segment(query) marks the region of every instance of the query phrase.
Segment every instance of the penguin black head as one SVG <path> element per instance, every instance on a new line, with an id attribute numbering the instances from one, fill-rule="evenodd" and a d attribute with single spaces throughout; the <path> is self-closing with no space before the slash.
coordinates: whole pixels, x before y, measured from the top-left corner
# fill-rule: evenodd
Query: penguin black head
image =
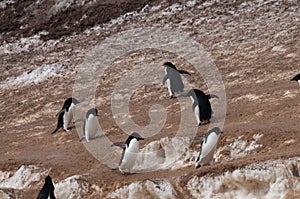
<path id="1" fill-rule="evenodd" d="M 291 79 L 291 81 L 299 81 L 300 79 L 300 74 L 297 74 L 296 76 Z"/>
<path id="2" fill-rule="evenodd" d="M 69 98 L 66 100 L 65 101 L 62 108 L 59 112 L 59 113 L 56 114 L 58 115 L 63 112 L 66 111 L 68 112 L 70 107 L 72 103 L 76 105 L 77 104 L 80 102 L 75 98 Z"/>
<path id="3" fill-rule="evenodd" d="M 165 66 L 175 69 L 176 70 L 177 70 L 175 66 L 176 65 L 174 65 L 170 62 L 166 62 L 162 65 Z"/>
<path id="4" fill-rule="evenodd" d="M 214 132 L 218 135 L 223 133 L 221 129 L 219 127 L 215 127 L 213 128 L 210 130 L 209 130 L 208 134 Z"/>
<path id="5" fill-rule="evenodd" d="M 128 146 L 132 139 L 136 139 L 137 141 L 142 140 L 144 140 L 144 138 L 136 132 L 133 132 L 127 139 L 125 142 L 125 146 L 126 144 Z"/>
<path id="6" fill-rule="evenodd" d="M 88 110 L 86 114 L 86 118 L 90 117 L 88 116 L 92 114 L 94 116 L 98 116 L 98 110 L 96 108 L 92 108 Z"/>

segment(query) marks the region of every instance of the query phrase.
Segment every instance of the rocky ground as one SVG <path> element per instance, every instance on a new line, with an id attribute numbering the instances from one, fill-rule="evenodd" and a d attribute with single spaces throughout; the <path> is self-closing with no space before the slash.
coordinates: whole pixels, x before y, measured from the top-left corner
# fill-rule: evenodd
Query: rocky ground
<path id="1" fill-rule="evenodd" d="M 299 169 L 300 144 L 299 123 L 300 116 L 299 85 L 289 80 L 299 72 L 300 54 L 300 7 L 298 1 L 186 1 L 180 0 L 152 1 L 88 1 L 81 0 L 47 1 L 17 1 L 9 0 L 0 2 L 0 55 L 1 59 L 0 78 L 0 129 L 1 133 L 0 146 L 0 196 L 11 198 L 35 198 L 41 187 L 46 174 L 50 174 L 56 184 L 57 194 L 62 198 L 139 198 L 146 196 L 150 198 L 237 198 L 243 197 L 258 198 L 298 198 L 300 194 Z M 163 106 L 167 114 L 166 120 L 160 132 L 150 136 L 140 143 L 141 153 L 155 152 L 155 147 L 177 151 L 177 155 L 166 153 L 164 159 L 165 167 L 156 166 L 153 171 L 124 176 L 96 159 L 87 149 L 85 141 L 80 142 L 79 132 L 74 128 L 67 132 L 60 131 L 55 134 L 50 134 L 56 124 L 56 114 L 60 109 L 64 100 L 73 94 L 75 81 L 91 50 L 123 31 L 145 27 L 168 28 L 182 32 L 201 44 L 211 56 L 222 78 L 226 93 L 226 114 L 223 133 L 220 138 L 215 156 L 216 164 L 195 169 L 193 163 L 199 149 L 199 143 L 190 143 L 188 138 L 176 137 L 180 124 L 181 99 L 168 99 L 167 89 L 156 82 L 143 86 L 131 96 L 129 106 L 130 113 L 124 116 L 130 117 L 137 125 L 146 126 L 151 122 L 149 114 L 151 105 L 158 104 Z M 114 90 L 124 74 L 138 66 L 142 68 L 157 62 L 157 73 L 163 76 L 162 63 L 168 60 L 180 68 L 191 71 L 192 76 L 184 76 L 184 80 L 193 86 L 208 92 L 208 86 L 192 64 L 176 54 L 158 49 L 140 49 L 121 56 L 105 69 L 103 77 L 96 82 L 95 105 L 100 111 L 99 123 L 106 136 L 113 142 L 119 142 L 125 140 L 127 136 L 116 121 L 111 106 Z M 216 117 L 210 126 L 202 126 L 197 129 L 197 135 L 203 135 L 222 118 Z M 138 166 L 146 168 L 148 163 L 142 162 L 142 155 Z M 188 101 L 184 106 L 186 110 L 192 109 Z M 120 155 L 120 149 L 112 148 L 116 153 Z M 77 95 L 80 101 L 84 100 L 83 96 Z M 218 104 L 217 100 L 213 100 L 211 104 Z"/>

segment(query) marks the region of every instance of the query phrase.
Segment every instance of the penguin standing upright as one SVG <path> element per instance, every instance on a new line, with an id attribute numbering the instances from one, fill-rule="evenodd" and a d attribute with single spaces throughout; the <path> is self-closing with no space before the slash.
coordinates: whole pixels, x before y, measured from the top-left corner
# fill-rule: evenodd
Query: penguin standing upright
<path id="1" fill-rule="evenodd" d="M 125 142 L 125 146 L 124 146 L 122 155 L 121 159 L 119 163 L 119 171 L 123 174 L 127 173 L 131 173 L 137 157 L 139 150 L 139 140 L 144 140 L 137 132 L 133 132 L 127 139 Z"/>
<path id="2" fill-rule="evenodd" d="M 299 84 L 300 87 L 300 74 L 297 74 L 296 76 L 291 79 L 291 81 L 297 81 Z"/>
<path id="3" fill-rule="evenodd" d="M 166 82 L 167 84 L 168 90 L 170 97 L 171 98 L 175 97 L 175 93 L 182 92 L 183 92 L 184 86 L 183 82 L 181 78 L 180 74 L 186 74 L 191 75 L 190 73 L 184 70 L 179 70 L 170 62 L 166 62 L 162 65 L 165 67 L 165 75 L 162 82 L 163 86 Z"/>
<path id="4" fill-rule="evenodd" d="M 189 97 L 188 96 L 191 98 L 193 105 L 192 103 L 192 108 L 196 118 L 198 125 L 204 125 L 210 123 L 210 121 L 212 114 L 212 110 L 211 105 L 209 99 L 214 98 L 218 98 L 218 96 L 214 95 L 206 95 L 203 91 L 196 89 L 191 89 L 188 93 L 183 96 Z"/>
<path id="5" fill-rule="evenodd" d="M 216 148 L 218 140 L 221 134 L 223 133 L 220 128 L 216 127 L 212 128 L 214 129 L 209 130 L 205 136 L 206 137 L 203 137 L 199 155 L 195 163 L 195 167 L 198 168 L 201 166 L 207 165 L 210 164 L 210 166 L 213 162 L 213 158 L 214 152 Z"/>
<path id="6" fill-rule="evenodd" d="M 98 120 L 97 118 L 98 114 L 98 110 L 96 108 L 92 108 L 87 111 L 86 116 L 84 123 L 83 130 L 83 138 L 81 140 L 84 138 L 89 142 L 90 138 L 95 135 L 98 131 Z"/>
<path id="7" fill-rule="evenodd" d="M 50 176 L 48 176 L 45 178 L 45 182 L 37 198 L 38 199 L 48 199 L 49 196 L 50 198 L 51 199 L 56 199 L 55 195 L 54 194 L 54 190 L 55 188 L 53 184 L 52 180 Z"/>
<path id="8" fill-rule="evenodd" d="M 64 103 L 62 109 L 59 111 L 58 116 L 57 126 L 55 130 L 51 133 L 53 134 L 56 132 L 61 128 L 62 128 L 66 131 L 68 131 L 68 127 L 73 117 L 73 110 L 76 104 L 80 103 L 79 102 L 76 98 L 68 98 Z"/>

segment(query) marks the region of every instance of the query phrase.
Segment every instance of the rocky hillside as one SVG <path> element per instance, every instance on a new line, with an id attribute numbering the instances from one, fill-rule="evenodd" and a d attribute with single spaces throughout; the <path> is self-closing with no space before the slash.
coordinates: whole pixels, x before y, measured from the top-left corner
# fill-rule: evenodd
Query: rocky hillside
<path id="1" fill-rule="evenodd" d="M 300 110 L 299 85 L 290 79 L 300 72 L 300 4 L 296 1 L 227 1 L 167 0 L 163 1 L 133 0 L 100 1 L 88 0 L 27 0 L 23 1 L 7 0 L 0 2 L 0 55 L 1 59 L 0 76 L 0 146 L 0 198 L 35 198 L 42 186 L 46 175 L 51 175 L 55 185 L 56 198 L 300 198 L 299 172 L 300 168 L 300 134 L 299 130 Z M 192 87 L 214 93 L 214 85 L 207 81 L 215 78 L 222 82 L 218 86 L 225 89 L 220 98 L 211 101 L 215 114 L 210 125 L 196 127 L 190 100 L 182 97 L 169 99 L 167 88 L 160 85 L 165 71 L 161 65 L 166 61 L 170 61 L 180 68 L 191 72 L 191 76 L 183 75 L 187 88 Z M 56 125 L 56 115 L 66 98 L 73 96 L 82 102 L 78 112 L 83 112 L 94 105 L 99 111 L 100 133 L 92 142 L 80 141 L 83 123 L 79 122 L 68 132 L 61 131 L 51 134 Z M 135 166 L 136 174 L 124 176 L 112 167 L 117 165 L 122 152 L 118 147 L 106 147 L 107 142 L 111 143 L 125 141 L 130 131 L 139 129 L 146 139 L 140 142 L 140 150 Z M 215 164 L 195 169 L 194 162 L 199 152 L 200 142 L 191 142 L 192 137 L 203 135 L 215 125 L 224 128 L 214 155 Z M 189 54 L 189 41 L 193 41 L 201 46 L 201 54 Z M 127 104 L 128 112 L 114 112 L 124 100 Z M 154 31 L 146 34 L 140 48 L 135 47 L 141 42 L 139 33 L 150 29 Z M 144 81 L 138 88 L 132 87 L 129 82 L 140 78 Z M 161 46 L 157 46 L 157 35 L 162 41 Z M 176 52 L 185 52 L 189 59 Z M 197 70 L 209 62 L 204 70 Z M 196 58 L 203 61 L 193 64 Z M 188 125 L 182 119 L 193 124 Z"/>

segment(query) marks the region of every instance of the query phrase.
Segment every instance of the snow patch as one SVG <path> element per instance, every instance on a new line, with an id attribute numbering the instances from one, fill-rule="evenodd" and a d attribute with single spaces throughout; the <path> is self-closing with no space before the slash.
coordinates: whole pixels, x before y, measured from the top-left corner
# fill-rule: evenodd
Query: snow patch
<path id="1" fill-rule="evenodd" d="M 176 193 L 172 185 L 168 182 L 164 180 L 144 180 L 146 181 L 142 181 L 131 183 L 131 184 L 118 189 L 112 192 L 105 197 L 107 198 L 130 199 L 151 198 L 173 199 L 177 198 Z"/>
<path id="2" fill-rule="evenodd" d="M 56 184 L 54 184 L 55 188 L 55 196 L 58 198 L 66 198 L 79 199 L 83 198 L 83 196 L 87 194 L 89 188 L 89 184 L 84 180 L 83 180 L 81 176 L 77 175 L 66 178 L 65 180 L 64 180 Z"/>
<path id="3" fill-rule="evenodd" d="M 237 102 L 241 100 L 254 101 L 260 99 L 262 96 L 252 94 L 248 94 L 237 98 L 233 98 L 232 101 L 233 102 Z"/>
<path id="4" fill-rule="evenodd" d="M 147 172 L 160 169 L 176 169 L 189 166 L 195 163 L 191 160 L 196 156 L 198 152 L 192 151 L 190 147 L 191 139 L 187 137 L 178 137 L 170 138 L 166 137 L 157 141 L 153 141 L 143 148 L 140 151 L 137 157 L 133 170 L 137 172 Z"/>
<path id="5" fill-rule="evenodd" d="M 8 178 L 6 177 L 8 177 L 7 173 L 3 174 L 6 175 L 1 177 L 1 178 L 5 178 L 0 184 L 0 189 L 15 189 L 19 190 L 27 188 L 31 183 L 40 181 L 42 177 L 46 175 L 47 171 L 43 170 L 36 166 L 32 165 L 26 166 L 27 165 L 22 165 L 15 173 L 14 175 Z"/>
<path id="6" fill-rule="evenodd" d="M 240 136 L 231 143 L 222 147 L 219 148 L 214 155 L 214 158 L 216 162 L 221 162 L 228 161 L 244 157 L 252 151 L 258 148 L 262 147 L 262 145 L 257 143 L 261 138 L 262 138 L 263 134 L 255 134 L 254 136 L 253 134 L 253 139 L 250 143 L 245 140 L 241 139 L 245 136 Z"/>
<path id="7" fill-rule="evenodd" d="M 60 73 L 62 71 L 63 67 L 61 64 L 44 64 L 31 71 L 24 72 L 24 73 L 16 77 L 9 77 L 0 84 L 0 88 L 5 88 L 18 85 L 23 85 L 21 86 L 27 85 L 32 83 L 36 83 L 35 84 L 43 81 L 51 77 L 60 76 L 59 72 Z"/>
<path id="8" fill-rule="evenodd" d="M 296 198 L 294 194 L 300 191 L 299 171 L 300 169 L 300 157 L 287 160 L 283 160 L 269 161 L 257 164 L 250 165 L 242 169 L 238 169 L 232 172 L 226 172 L 221 175 L 212 177 L 210 176 L 199 177 L 195 176 L 188 182 L 187 187 L 194 199 L 195 198 L 243 198 L 247 199 L 264 198 L 268 199 L 277 198 L 285 198 L 289 196 L 289 198 Z"/>

